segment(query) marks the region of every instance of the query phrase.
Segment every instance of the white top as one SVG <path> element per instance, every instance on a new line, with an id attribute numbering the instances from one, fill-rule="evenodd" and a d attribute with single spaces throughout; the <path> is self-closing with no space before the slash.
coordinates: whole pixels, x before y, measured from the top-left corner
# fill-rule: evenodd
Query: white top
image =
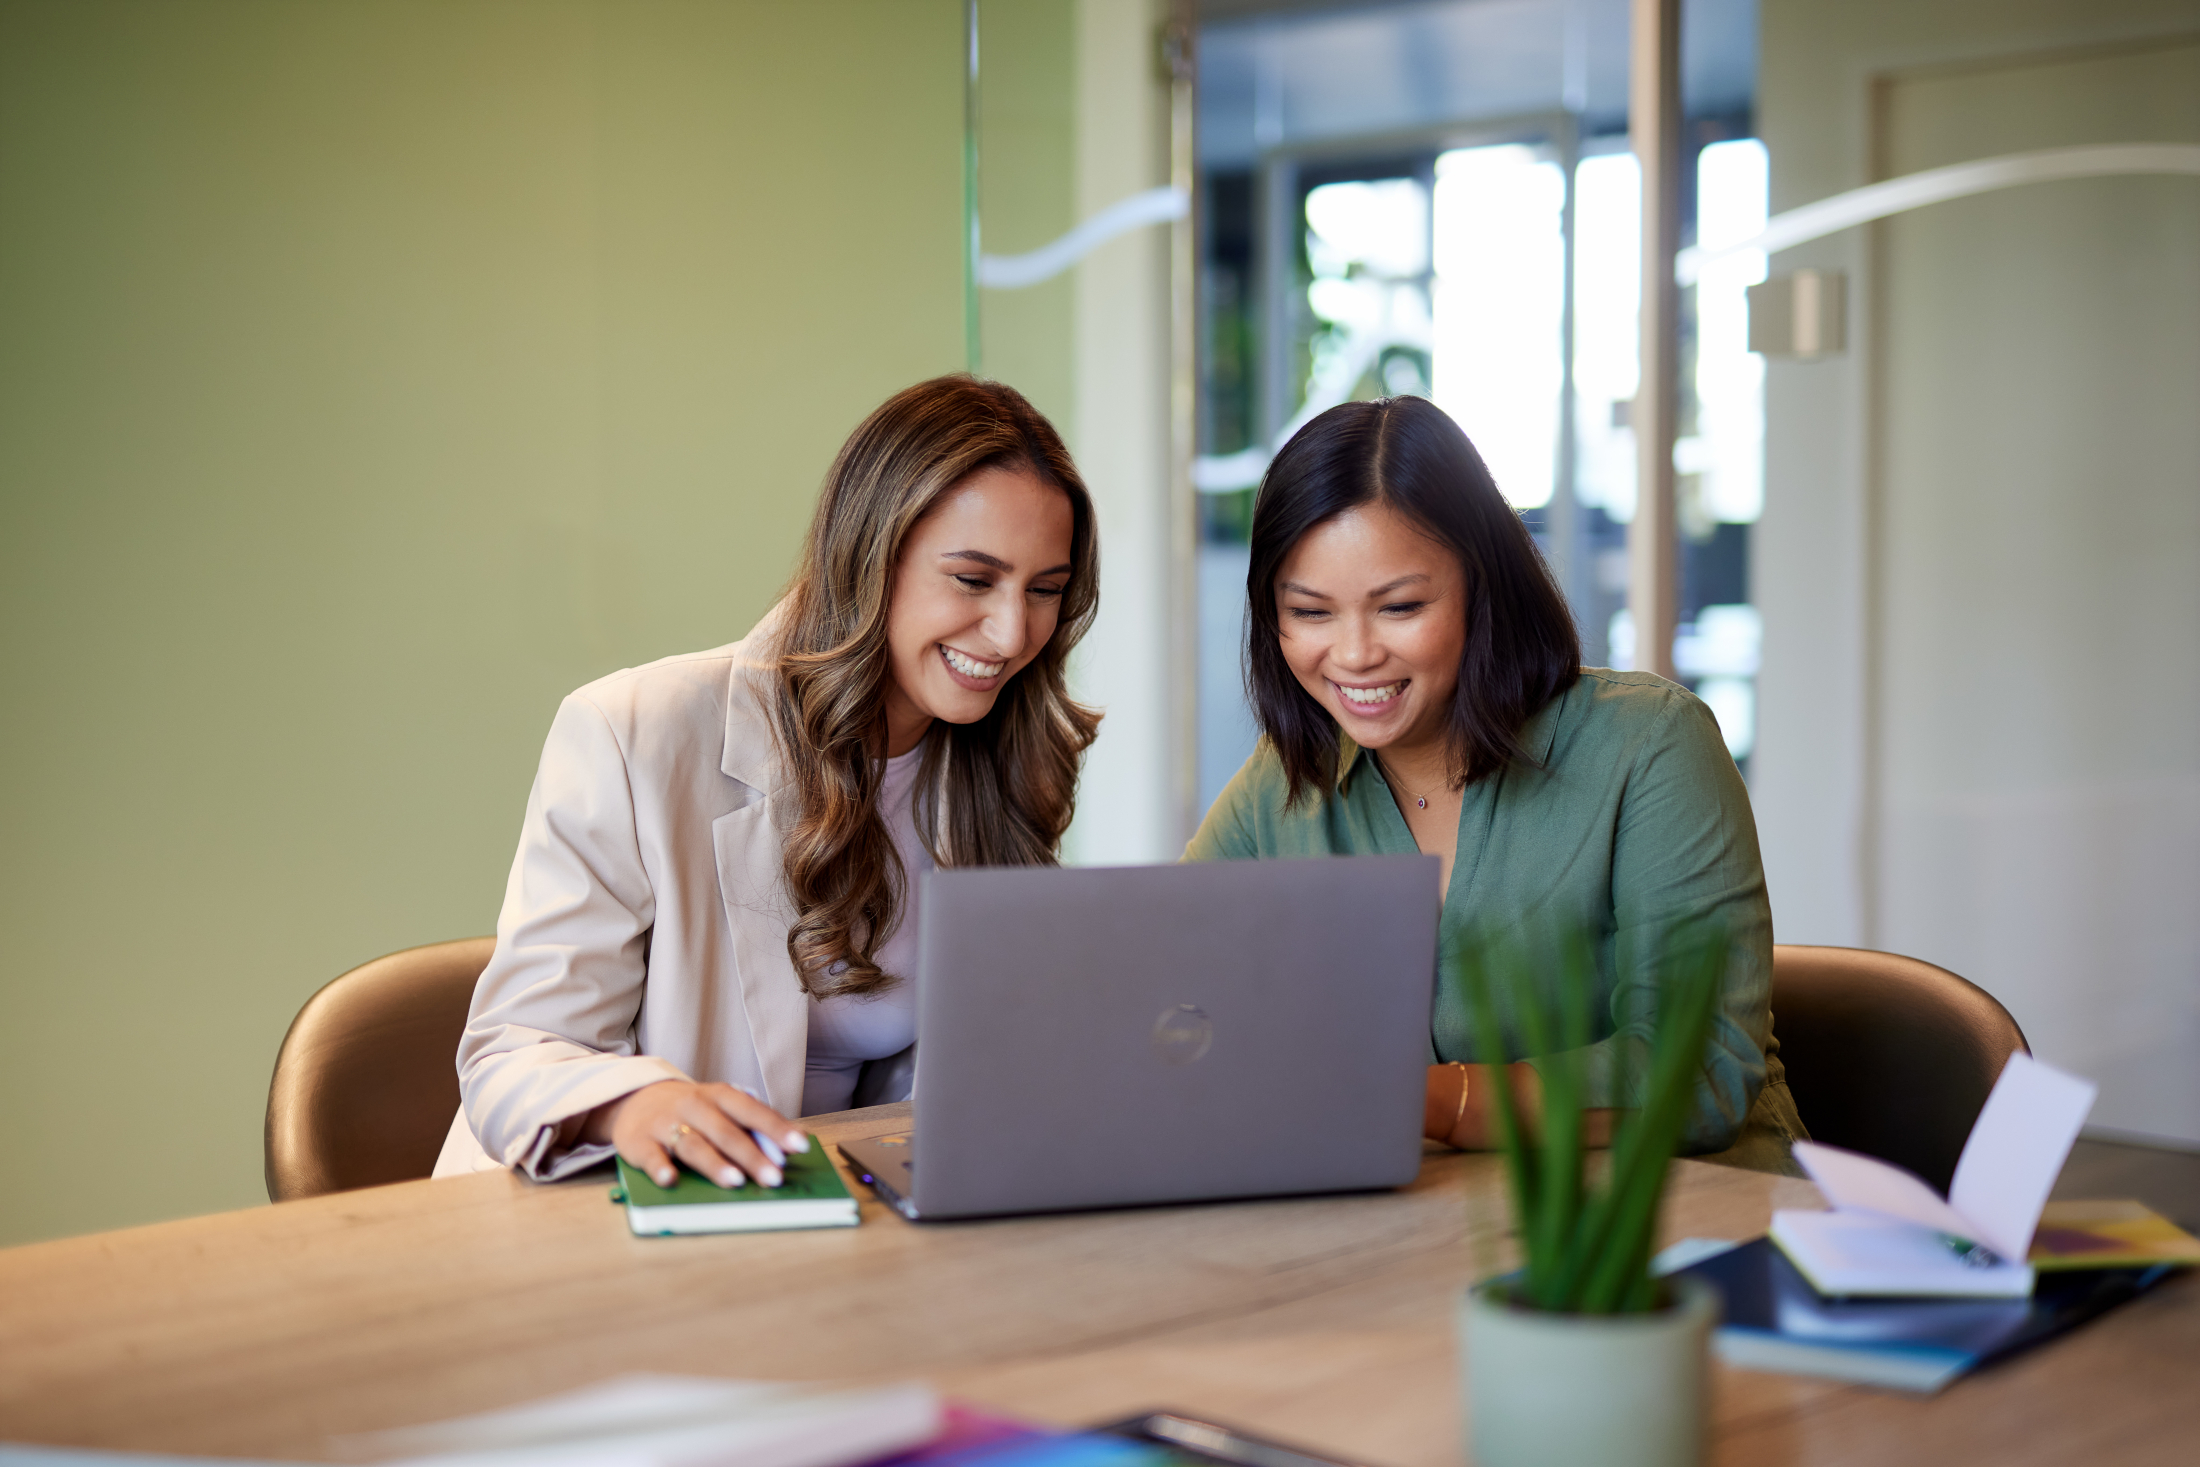
<path id="1" fill-rule="evenodd" d="M 874 955 L 881 970 L 901 980 L 879 993 L 811 1000 L 801 1114 L 812 1115 L 848 1109 L 864 1061 L 889 1057 L 908 1047 L 916 1038 L 917 894 L 922 873 L 933 870 L 935 864 L 918 834 L 913 807 L 914 784 L 922 754 L 922 747 L 888 761 L 879 797 L 882 815 L 906 876 L 906 900 L 900 921 Z"/>

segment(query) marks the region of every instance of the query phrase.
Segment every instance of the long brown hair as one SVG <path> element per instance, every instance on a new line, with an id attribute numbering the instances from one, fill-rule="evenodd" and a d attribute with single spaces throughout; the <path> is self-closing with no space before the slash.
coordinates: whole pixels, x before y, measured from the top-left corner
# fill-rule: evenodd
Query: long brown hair
<path id="1" fill-rule="evenodd" d="M 916 822 L 928 849 L 940 865 L 1053 865 L 1072 812 L 1081 756 L 1095 736 L 1101 716 L 1068 697 L 1065 662 L 1098 611 L 1098 547 L 1090 495 L 1054 427 L 1012 388 L 959 373 L 907 387 L 874 411 L 842 447 L 827 476 L 781 623 L 774 722 L 796 799 L 796 815 L 784 835 L 784 877 L 796 914 L 787 945 L 804 990 L 815 997 L 872 993 L 892 984 L 873 956 L 907 909 L 907 879 L 878 808 L 889 661 L 888 621 L 893 577 L 906 536 L 940 497 L 983 468 L 1027 470 L 1068 497 L 1073 517 L 1071 565 L 1054 634 L 1033 661 L 1003 687 L 987 717 L 966 726 L 936 720 L 925 736 L 917 781 Z"/>

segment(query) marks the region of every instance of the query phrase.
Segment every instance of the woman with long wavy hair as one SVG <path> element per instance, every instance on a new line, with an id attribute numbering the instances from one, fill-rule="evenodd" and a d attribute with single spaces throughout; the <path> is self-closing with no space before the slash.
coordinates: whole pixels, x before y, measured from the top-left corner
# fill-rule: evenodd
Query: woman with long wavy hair
<path id="1" fill-rule="evenodd" d="M 1055 429 L 1013 388 L 953 375 L 897 393 L 856 429 L 829 470 L 791 589 L 740 643 L 617 672 L 568 696 L 555 718 L 528 806 L 490 961 L 479 982 L 458 1057 L 463 1097 L 436 1174 L 503 1166 L 551 1180 L 618 1154 L 666 1182 L 680 1163 L 724 1185 L 780 1181 L 778 1148 L 807 1144 L 790 1118 L 848 1107 L 860 1079 L 914 1043 L 915 880 L 934 865 L 1052 864 L 1071 815 L 1081 757 L 1099 720 L 1067 695 L 1066 659 L 1097 613 L 1098 553 L 1091 500 Z"/>

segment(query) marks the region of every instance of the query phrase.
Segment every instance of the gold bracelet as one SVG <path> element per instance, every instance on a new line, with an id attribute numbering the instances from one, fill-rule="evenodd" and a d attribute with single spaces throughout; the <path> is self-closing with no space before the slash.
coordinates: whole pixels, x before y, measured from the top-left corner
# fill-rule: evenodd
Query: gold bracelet
<path id="1" fill-rule="evenodd" d="M 1464 1062 L 1448 1062 L 1461 1070 L 1461 1088 L 1453 1124 L 1447 1140 L 1456 1135 L 1459 1126 L 1463 1120 L 1468 1098 L 1470 1070 Z"/>

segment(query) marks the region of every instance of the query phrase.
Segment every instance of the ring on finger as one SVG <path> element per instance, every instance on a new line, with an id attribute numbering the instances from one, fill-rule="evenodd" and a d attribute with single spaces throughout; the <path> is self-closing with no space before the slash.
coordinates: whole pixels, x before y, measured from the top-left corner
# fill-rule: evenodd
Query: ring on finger
<path id="1" fill-rule="evenodd" d="M 677 1146 L 688 1137 L 698 1134 L 693 1128 L 685 1123 L 677 1123 L 668 1146 Z"/>

